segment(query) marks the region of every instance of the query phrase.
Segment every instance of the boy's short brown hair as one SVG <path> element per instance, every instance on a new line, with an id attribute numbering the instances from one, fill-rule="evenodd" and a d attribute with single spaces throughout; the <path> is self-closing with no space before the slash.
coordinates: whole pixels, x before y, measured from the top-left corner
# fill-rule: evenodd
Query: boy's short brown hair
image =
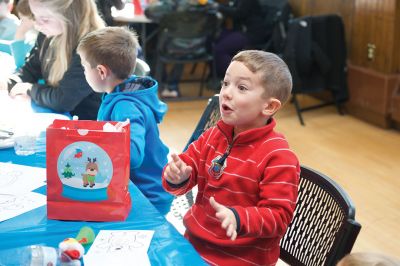
<path id="1" fill-rule="evenodd" d="M 262 83 L 265 89 L 265 97 L 273 97 L 279 100 L 283 104 L 287 101 L 290 96 L 292 88 L 292 77 L 287 65 L 284 61 L 275 54 L 259 50 L 245 50 L 238 53 L 233 57 L 232 62 L 237 61 L 243 63 L 250 71 L 254 73 L 258 73 L 261 77 Z"/>
<path id="2" fill-rule="evenodd" d="M 109 67 L 116 77 L 120 79 L 127 79 L 134 72 L 136 61 L 138 42 L 137 34 L 124 27 L 106 27 L 91 32 L 84 36 L 79 43 L 77 50 L 79 54 L 84 54 L 86 60 L 92 68 L 100 64 Z"/>
<path id="3" fill-rule="evenodd" d="M 34 17 L 31 11 L 29 4 L 29 0 L 19 0 L 16 6 L 16 11 L 18 15 L 19 16 L 23 16 L 27 17 L 31 19 L 34 19 Z"/>

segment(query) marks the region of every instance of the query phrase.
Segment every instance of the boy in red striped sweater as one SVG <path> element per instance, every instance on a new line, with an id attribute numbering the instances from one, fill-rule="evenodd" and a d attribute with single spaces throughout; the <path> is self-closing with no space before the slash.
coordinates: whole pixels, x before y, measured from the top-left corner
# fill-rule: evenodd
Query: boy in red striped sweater
<path id="1" fill-rule="evenodd" d="M 184 217 L 186 229 L 185 236 L 209 265 L 275 265 L 279 257 L 279 242 L 291 221 L 296 203 L 300 169 L 297 157 L 290 149 L 284 136 L 274 130 L 276 123 L 273 116 L 289 98 L 292 86 L 291 75 L 285 63 L 277 56 L 271 53 L 255 50 L 246 50 L 238 53 L 232 60 L 226 72 L 221 89 L 219 99 L 221 119 L 216 125 L 205 132 L 189 146 L 187 151 L 179 155 L 172 155 L 172 160 L 163 170 L 163 185 L 166 190 L 175 195 L 181 195 L 189 191 L 193 186 L 198 185 L 198 193 L 194 204 Z"/>

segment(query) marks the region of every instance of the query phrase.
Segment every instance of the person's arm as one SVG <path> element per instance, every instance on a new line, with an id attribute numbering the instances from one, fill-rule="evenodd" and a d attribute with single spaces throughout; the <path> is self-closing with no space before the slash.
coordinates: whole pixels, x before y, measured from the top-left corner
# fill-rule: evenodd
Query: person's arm
<path id="1" fill-rule="evenodd" d="M 27 92 L 31 97 L 33 101 L 39 105 L 50 108 L 58 112 L 68 112 L 73 111 L 80 102 L 89 95 L 93 93 L 93 91 L 87 82 L 84 73 L 83 67 L 82 67 L 79 55 L 75 53 L 72 58 L 71 64 L 60 81 L 58 86 L 54 87 L 46 84 L 42 84 L 34 83 L 31 90 Z"/>
<path id="2" fill-rule="evenodd" d="M 46 46 L 48 41 L 44 35 L 40 33 L 37 38 L 36 42 L 29 55 L 26 59 L 25 63 L 18 71 L 15 75 L 10 76 L 10 80 L 15 82 L 11 82 L 15 85 L 16 82 L 37 83 L 40 79 L 43 79 L 42 69 L 41 62 L 41 51 L 43 46 Z M 9 86 L 9 92 L 12 88 L 12 86 Z"/>
<path id="3" fill-rule="evenodd" d="M 163 186 L 165 190 L 172 194 L 177 195 L 182 195 L 191 190 L 197 183 L 198 166 L 200 165 L 200 158 L 202 155 L 201 151 L 210 135 L 213 129 L 209 129 L 200 136 L 197 140 L 190 144 L 187 150 L 183 153 L 179 155 L 179 159 L 187 166 L 191 168 L 191 173 L 188 178 L 179 184 L 178 183 L 174 184 L 170 182 L 166 179 L 164 175 L 168 166 L 168 165 L 164 168 L 163 173 Z"/>
<path id="4" fill-rule="evenodd" d="M 288 149 L 282 149 L 282 151 L 277 152 L 270 158 L 270 162 L 264 170 L 262 179 L 259 186 L 261 199 L 256 207 L 231 206 L 236 212 L 239 217 L 240 224 L 238 227 L 238 236 L 243 235 L 255 237 L 282 237 L 291 221 L 296 204 L 297 199 L 300 167 L 296 156 Z"/>

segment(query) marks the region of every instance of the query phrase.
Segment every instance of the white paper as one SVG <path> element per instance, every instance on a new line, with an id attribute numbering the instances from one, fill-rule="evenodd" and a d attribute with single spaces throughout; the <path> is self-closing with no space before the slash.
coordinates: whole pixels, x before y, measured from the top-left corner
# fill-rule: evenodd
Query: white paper
<path id="1" fill-rule="evenodd" d="M 43 186 L 45 185 L 46 177 L 46 169 L 44 168 L 26 166 L 8 163 L 0 163 L 0 194 L 21 195 Z"/>
<path id="2" fill-rule="evenodd" d="M 0 193 L 0 222 L 14 217 L 26 212 L 30 211 L 34 209 L 46 205 L 46 196 L 41 194 L 32 192 L 29 192 L 23 195 L 18 195 L 4 194 Z"/>
<path id="3" fill-rule="evenodd" d="M 84 264 L 89 266 L 92 265 L 127 265 L 127 263 L 134 265 L 146 266 L 151 264 L 148 257 L 147 251 L 154 233 L 152 230 L 101 230 L 87 253 L 84 257 Z"/>

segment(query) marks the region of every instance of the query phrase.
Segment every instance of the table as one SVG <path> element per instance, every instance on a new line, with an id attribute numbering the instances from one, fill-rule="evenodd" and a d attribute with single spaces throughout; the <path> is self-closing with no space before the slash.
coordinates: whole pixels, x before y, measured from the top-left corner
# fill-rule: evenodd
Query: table
<path id="1" fill-rule="evenodd" d="M 74 237 L 83 225 L 90 226 L 97 233 L 101 230 L 155 230 L 148 252 L 149 259 L 152 265 L 206 265 L 205 263 L 187 240 L 160 214 L 134 184 L 130 182 L 129 189 L 131 194 L 132 204 L 132 209 L 126 221 L 120 222 L 91 222 L 48 220 L 47 217 L 46 206 L 41 207 L 8 220 L 0 222 L 0 249 L 5 249 L 19 247 L 36 244 L 57 247 L 59 242 L 68 237 Z M 0 150 L 0 161 L 39 167 L 45 167 L 46 161 L 45 150 L 40 151 L 33 155 L 27 156 L 19 156 L 15 155 L 13 148 L 9 148 Z M 46 193 L 46 187 L 44 186 L 34 191 L 44 194 Z M 134 261 L 126 263 L 133 265 Z M 0 97 L 4 97 L 4 94 L 0 94 Z M 31 109 L 34 110 L 35 106 Z"/>
<path id="2" fill-rule="evenodd" d="M 146 46 L 149 41 L 157 35 L 158 31 L 156 30 L 152 31 L 147 37 L 147 24 L 156 23 L 156 22 L 148 18 L 143 14 L 135 14 L 134 9 L 134 5 L 131 3 L 126 3 L 124 8 L 121 10 L 117 10 L 114 8 L 112 8 L 112 14 L 114 21 L 122 23 L 133 24 L 140 24 L 141 29 L 140 36 L 142 50 L 144 59 L 146 60 Z"/>

